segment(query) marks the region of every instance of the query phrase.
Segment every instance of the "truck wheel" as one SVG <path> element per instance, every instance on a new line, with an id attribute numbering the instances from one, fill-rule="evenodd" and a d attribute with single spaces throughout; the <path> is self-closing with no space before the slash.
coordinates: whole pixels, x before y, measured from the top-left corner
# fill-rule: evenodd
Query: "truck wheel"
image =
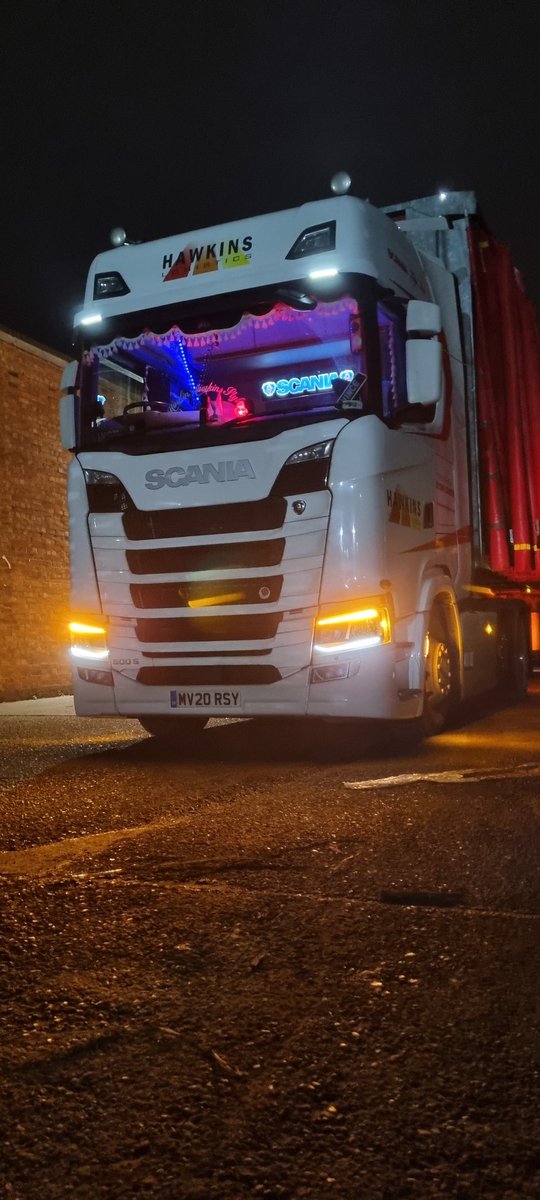
<path id="1" fill-rule="evenodd" d="M 530 670 L 530 651 L 527 627 L 523 613 L 515 609 L 504 612 L 501 617 L 497 646 L 499 686 L 502 698 L 512 702 L 519 702 L 527 695 Z"/>
<path id="2" fill-rule="evenodd" d="M 459 693 L 459 665 L 457 645 L 450 626 L 450 621 L 443 605 L 439 604 L 434 607 L 430 615 L 425 647 L 425 664 L 424 701 L 421 721 L 424 734 L 430 736 L 442 730 L 456 706 Z"/>
<path id="3" fill-rule="evenodd" d="M 161 742 L 181 750 L 190 747 L 195 743 L 205 727 L 208 719 L 203 717 L 180 718 L 165 716 L 139 716 L 138 720 L 145 731 Z"/>

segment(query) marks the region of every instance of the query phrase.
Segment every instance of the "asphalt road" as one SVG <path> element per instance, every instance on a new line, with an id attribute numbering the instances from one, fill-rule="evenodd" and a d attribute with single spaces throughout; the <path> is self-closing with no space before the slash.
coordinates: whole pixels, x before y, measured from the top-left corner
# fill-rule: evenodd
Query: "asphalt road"
<path id="1" fill-rule="evenodd" d="M 189 756 L 162 750 L 132 721 L 78 720 L 67 701 L 0 707 L 0 867 L 2 903 L 0 938 L 0 1131 L 0 1196 L 20 1200 L 108 1200 L 144 1196 L 174 1200 L 278 1200 L 379 1200 L 445 1198 L 540 1197 L 539 978 L 540 682 L 535 680 L 528 703 L 512 708 L 477 707 L 460 726 L 409 751 L 374 735 L 243 721 L 211 726 Z"/>

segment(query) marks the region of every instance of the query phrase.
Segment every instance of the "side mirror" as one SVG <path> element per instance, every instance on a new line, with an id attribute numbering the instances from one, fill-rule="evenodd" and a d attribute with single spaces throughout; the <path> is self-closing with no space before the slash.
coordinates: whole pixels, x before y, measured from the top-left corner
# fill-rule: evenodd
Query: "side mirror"
<path id="1" fill-rule="evenodd" d="M 408 334 L 413 333 L 432 336 L 440 333 L 442 328 L 440 305 L 429 302 L 412 300 L 407 304 L 406 329 Z"/>
<path id="2" fill-rule="evenodd" d="M 78 372 L 78 363 L 74 361 L 65 366 L 61 379 L 61 388 L 64 393 L 60 399 L 60 431 L 61 443 L 64 449 L 73 450 L 77 443 L 77 432 L 76 410 L 78 406 L 78 400 L 75 394 Z"/>
<path id="3" fill-rule="evenodd" d="M 408 340 L 406 344 L 406 361 L 407 395 L 409 404 L 419 404 L 423 406 L 433 405 L 441 399 L 443 386 L 442 349 L 441 343 L 437 340 L 428 340 L 422 338 Z"/>

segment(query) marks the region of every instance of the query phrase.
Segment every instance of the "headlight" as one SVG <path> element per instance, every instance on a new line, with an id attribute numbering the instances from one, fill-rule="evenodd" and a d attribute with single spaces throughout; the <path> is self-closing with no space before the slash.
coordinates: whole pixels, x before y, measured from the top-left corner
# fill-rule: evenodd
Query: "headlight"
<path id="1" fill-rule="evenodd" d="M 82 659 L 102 660 L 108 658 L 109 654 L 107 643 L 107 628 L 101 617 L 96 617 L 95 621 L 91 619 L 75 619 L 69 622 L 69 629 L 71 637 L 71 653 L 73 658 Z"/>
<path id="2" fill-rule="evenodd" d="M 295 465 L 329 458 L 331 454 L 334 441 L 333 439 L 308 446 L 292 454 L 286 461 L 284 466 Z"/>
<path id="3" fill-rule="evenodd" d="M 124 512 L 133 507 L 133 503 L 122 483 L 114 474 L 105 471 L 83 468 L 87 490 L 89 509 L 90 513 L 103 513 Z"/>
<path id="4" fill-rule="evenodd" d="M 287 496 L 298 495 L 303 493 L 321 491 L 326 487 L 334 438 L 305 447 L 289 456 L 276 479 L 272 491 L 272 495 Z"/>
<path id="5" fill-rule="evenodd" d="M 344 610 L 343 606 L 326 606 L 320 610 L 320 614 L 316 621 L 314 649 L 326 653 L 334 653 L 346 650 L 351 651 L 373 647 L 388 643 L 391 639 L 391 617 L 389 607 L 386 603 L 368 601 Z"/>

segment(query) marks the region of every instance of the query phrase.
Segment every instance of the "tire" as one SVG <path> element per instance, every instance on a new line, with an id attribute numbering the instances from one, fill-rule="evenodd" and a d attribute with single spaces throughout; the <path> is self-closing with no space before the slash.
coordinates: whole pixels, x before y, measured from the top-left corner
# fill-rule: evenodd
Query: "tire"
<path id="1" fill-rule="evenodd" d="M 452 629 L 452 623 L 449 606 L 439 602 L 434 606 L 430 614 L 426 639 L 424 696 L 421 726 L 425 737 L 435 735 L 444 728 L 457 706 L 460 691 L 459 682 L 459 655 L 455 634 Z"/>
<path id="2" fill-rule="evenodd" d="M 198 716 L 190 718 L 162 716 L 139 716 L 138 720 L 144 730 L 162 743 L 181 750 L 188 748 L 197 742 L 207 723 L 208 718 Z"/>

